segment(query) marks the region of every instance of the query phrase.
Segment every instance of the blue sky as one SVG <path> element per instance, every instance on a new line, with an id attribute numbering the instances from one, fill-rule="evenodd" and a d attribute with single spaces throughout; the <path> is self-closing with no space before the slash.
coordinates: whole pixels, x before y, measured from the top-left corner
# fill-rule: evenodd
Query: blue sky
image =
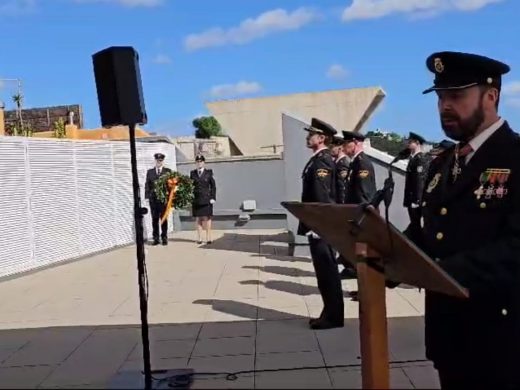
<path id="1" fill-rule="evenodd" d="M 68 104 L 82 104 L 86 128 L 98 127 L 100 123 L 91 59 L 93 53 L 111 45 L 131 45 L 140 53 L 141 73 L 149 122 L 146 128 L 170 135 L 191 134 L 191 119 L 206 112 L 204 100 L 272 95 L 381 85 L 387 94 L 382 106 L 370 121 L 366 129 L 382 128 L 404 134 L 410 131 L 420 132 L 433 141 L 444 137 L 439 127 L 435 95 L 422 95 L 421 91 L 433 81 L 425 67 L 424 60 L 430 53 L 440 50 L 457 50 L 481 53 L 505 61 L 513 70 L 505 77 L 501 113 L 515 129 L 520 130 L 520 52 L 514 38 L 520 36 L 520 0 L 287 0 L 283 2 L 270 0 L 189 0 L 0 0 L 0 79 L 22 78 L 26 107 Z M 0 80 L 0 98 L 10 106 L 15 83 Z"/>

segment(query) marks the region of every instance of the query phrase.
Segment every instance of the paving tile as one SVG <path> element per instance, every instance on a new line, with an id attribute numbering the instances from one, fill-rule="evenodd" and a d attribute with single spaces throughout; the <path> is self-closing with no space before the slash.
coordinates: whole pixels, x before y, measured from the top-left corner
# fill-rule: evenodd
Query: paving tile
<path id="1" fill-rule="evenodd" d="M 226 374 L 230 373 L 234 373 L 242 371 L 254 371 L 255 357 L 254 355 L 240 355 L 238 356 L 222 356 L 200 357 L 194 357 L 189 360 L 188 367 L 192 368 L 197 373 L 222 373 Z M 249 372 L 244 374 L 250 374 Z"/>
<path id="2" fill-rule="evenodd" d="M 42 365 L 54 365 L 63 362 L 74 350 L 78 348 L 81 344 L 94 330 L 90 328 L 57 328 L 55 329 L 45 329 L 14 353 L 1 364 L 5 366 Z"/>
<path id="3" fill-rule="evenodd" d="M 110 330 L 100 330 L 96 331 L 76 349 L 68 359 L 57 368 L 43 383 L 45 385 L 62 386 L 104 383 L 114 375 L 129 355 L 137 343 L 135 330 L 129 329 L 112 329 Z"/>
<path id="4" fill-rule="evenodd" d="M 341 368 L 330 368 L 328 371 L 334 388 L 345 389 L 345 388 L 354 389 L 362 389 L 362 377 L 360 368 L 349 368 L 345 369 Z M 401 368 L 392 368 L 390 371 L 390 388 L 403 389 L 412 389 L 414 388 L 411 382 Z"/>
<path id="5" fill-rule="evenodd" d="M 54 370 L 54 366 L 36 366 L 32 367 L 0 367 L 0 388 L 10 389 L 15 388 L 35 388 L 42 383 L 47 376 Z"/>
<path id="6" fill-rule="evenodd" d="M 234 337 L 247 336 L 251 337 L 256 335 L 256 321 L 239 321 L 237 322 L 218 322 L 216 323 L 212 322 L 206 323 L 202 325 L 202 329 L 199 336 L 200 339 L 211 338 Z"/>
<path id="7" fill-rule="evenodd" d="M 240 355 L 254 355 L 255 351 L 255 341 L 253 337 L 234 337 L 230 338 L 206 339 L 199 339 L 195 345 L 192 356 L 194 357 L 217 356 Z"/>
<path id="8" fill-rule="evenodd" d="M 202 324 L 200 323 L 195 323 L 193 324 L 177 324 L 171 325 L 153 326 L 149 328 L 150 341 L 178 340 L 189 339 L 195 339 L 198 337 Z"/>
<path id="9" fill-rule="evenodd" d="M 437 371 L 433 367 L 433 365 L 430 364 L 422 366 L 406 366 L 402 367 L 402 369 L 414 386 L 415 388 L 422 389 L 440 389 L 440 384 Z"/>
<path id="10" fill-rule="evenodd" d="M 262 333 L 257 336 L 256 343 L 256 349 L 257 353 L 289 352 L 310 351 L 319 351 L 319 346 L 315 335 L 311 332 L 304 334 L 296 334 L 290 337 L 284 334 L 276 334 Z"/>
<path id="11" fill-rule="evenodd" d="M 260 389 L 277 389 L 281 388 L 288 389 L 301 389 L 305 388 L 310 389 L 328 389 L 332 388 L 332 384 L 328 374 L 327 369 L 321 369 L 288 371 L 268 372 L 260 372 L 255 374 L 255 388 Z"/>
<path id="12" fill-rule="evenodd" d="M 318 351 L 312 351 L 310 352 L 297 352 L 275 353 L 257 354 L 256 356 L 255 369 L 260 370 L 287 369 L 311 367 L 325 367 L 325 363 L 322 354 Z"/>
<path id="13" fill-rule="evenodd" d="M 186 339 L 182 340 L 164 340 L 152 342 L 150 346 L 150 355 L 161 359 L 178 358 L 186 358 L 191 355 L 196 342 L 196 339 Z M 138 341 L 128 358 L 128 360 L 142 360 L 143 356 L 143 350 L 142 343 Z"/>

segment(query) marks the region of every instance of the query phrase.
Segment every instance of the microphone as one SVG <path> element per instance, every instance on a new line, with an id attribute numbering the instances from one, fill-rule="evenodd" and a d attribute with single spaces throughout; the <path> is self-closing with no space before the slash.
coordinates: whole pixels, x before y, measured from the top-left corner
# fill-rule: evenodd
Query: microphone
<path id="1" fill-rule="evenodd" d="M 404 148 L 406 149 L 401 150 L 398 154 L 392 161 L 390 164 L 391 165 L 396 162 L 407 158 L 411 155 L 411 150 L 408 148 Z"/>

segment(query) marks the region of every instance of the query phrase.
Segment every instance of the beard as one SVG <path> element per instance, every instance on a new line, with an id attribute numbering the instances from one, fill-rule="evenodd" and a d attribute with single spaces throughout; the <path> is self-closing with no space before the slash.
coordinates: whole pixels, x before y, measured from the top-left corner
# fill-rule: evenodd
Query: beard
<path id="1" fill-rule="evenodd" d="M 468 118 L 461 119 L 460 116 L 455 113 L 443 113 L 440 117 L 442 127 L 446 135 L 450 138 L 457 141 L 466 141 L 472 138 L 476 133 L 484 121 L 484 113 L 482 101 L 481 99 L 478 106 Z"/>

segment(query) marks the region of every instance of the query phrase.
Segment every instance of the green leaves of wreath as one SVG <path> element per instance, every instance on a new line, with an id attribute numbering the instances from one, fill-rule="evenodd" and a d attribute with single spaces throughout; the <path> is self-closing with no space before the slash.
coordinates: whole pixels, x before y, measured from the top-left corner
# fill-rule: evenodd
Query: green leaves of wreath
<path id="1" fill-rule="evenodd" d="M 176 172 L 168 172 L 156 180 L 154 190 L 158 200 L 165 204 L 168 202 L 169 191 L 168 186 L 168 180 L 177 178 L 178 181 L 177 186 L 177 190 L 174 197 L 173 206 L 176 209 L 185 209 L 192 205 L 194 197 L 194 187 L 193 182 L 189 177 Z"/>

